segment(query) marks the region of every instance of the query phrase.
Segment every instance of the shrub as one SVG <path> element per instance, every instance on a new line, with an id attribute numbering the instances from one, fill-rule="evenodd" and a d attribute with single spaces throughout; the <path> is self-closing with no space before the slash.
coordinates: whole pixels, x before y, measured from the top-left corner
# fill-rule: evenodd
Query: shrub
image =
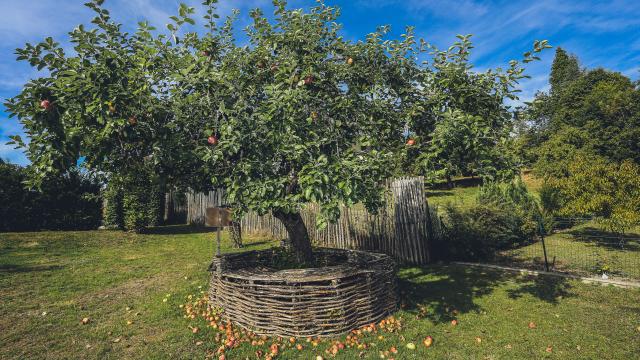
<path id="1" fill-rule="evenodd" d="M 164 219 L 164 184 L 153 177 L 148 169 L 141 169 L 134 176 L 123 175 L 111 176 L 104 190 L 105 205 L 103 222 L 106 227 L 122 229 L 131 231 L 140 232 L 149 226 L 158 226 L 162 224 Z"/>
<path id="2" fill-rule="evenodd" d="M 148 211 L 148 226 L 158 226 L 162 224 L 164 219 L 164 212 L 165 194 L 162 187 L 160 183 L 155 183 L 151 185 L 151 189 L 149 194 Z"/>
<path id="3" fill-rule="evenodd" d="M 528 244 L 534 240 L 539 231 L 545 231 L 539 228 L 539 224 L 544 224 L 547 217 L 540 211 L 536 200 L 528 191 L 521 180 L 508 184 L 489 183 L 482 186 L 474 205 L 467 208 L 462 208 L 449 204 L 444 207 L 441 215 L 443 232 L 443 238 L 434 245 L 434 255 L 440 260 L 461 260 L 470 261 L 491 259 L 498 251 Z"/>
<path id="4" fill-rule="evenodd" d="M 547 180 L 542 185 L 539 190 L 539 194 L 540 200 L 541 205 L 544 210 L 551 213 L 556 213 L 563 207 L 564 201 L 562 196 L 561 189 L 555 184 L 551 181 Z"/>
<path id="5" fill-rule="evenodd" d="M 75 169 L 69 171 L 62 175 L 50 176 L 41 185 L 39 191 L 26 189 L 23 184 L 31 170 L 17 165 L 4 163 L 0 159 L 0 215 L 0 231 L 30 231 L 46 229 L 51 230 L 81 230 L 98 228 L 100 221 L 100 185 L 98 181 L 90 176 Z"/>
<path id="6" fill-rule="evenodd" d="M 123 191 L 123 189 L 119 183 L 114 179 L 112 179 L 105 188 L 103 194 L 104 202 L 103 225 L 108 228 L 114 228 L 123 229 L 124 227 Z"/>
<path id="7" fill-rule="evenodd" d="M 140 176 L 132 177 L 125 180 L 123 199 L 124 225 L 126 230 L 140 232 L 148 226 L 149 222 L 149 185 L 148 178 L 142 175 Z"/>

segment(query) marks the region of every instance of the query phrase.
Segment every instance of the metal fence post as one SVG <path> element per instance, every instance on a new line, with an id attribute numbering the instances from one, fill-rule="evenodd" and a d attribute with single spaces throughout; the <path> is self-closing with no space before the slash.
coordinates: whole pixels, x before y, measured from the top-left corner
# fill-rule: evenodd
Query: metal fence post
<path id="1" fill-rule="evenodd" d="M 545 240 L 544 233 L 545 235 L 545 229 L 543 221 L 542 216 L 538 215 L 538 229 L 541 239 L 543 250 L 544 257 L 545 271 L 549 273 L 549 267 L 547 254 Z"/>

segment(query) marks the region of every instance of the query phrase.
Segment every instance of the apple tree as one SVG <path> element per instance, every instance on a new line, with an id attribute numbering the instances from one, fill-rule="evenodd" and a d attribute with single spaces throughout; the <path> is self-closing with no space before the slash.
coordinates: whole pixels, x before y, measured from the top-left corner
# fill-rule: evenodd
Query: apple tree
<path id="1" fill-rule="evenodd" d="M 381 29 L 359 42 L 346 41 L 339 35 L 338 10 L 321 3 L 308 11 L 287 9 L 285 1 L 275 1 L 274 21 L 269 21 L 259 9 L 252 12 L 253 23 L 246 31 L 251 46 L 230 48 L 216 67 L 204 67 L 198 61 L 190 74 L 175 81 L 185 115 L 207 119 L 207 126 L 202 128 L 200 153 L 213 184 L 227 189 L 230 201 L 236 205 L 237 215 L 250 210 L 263 214 L 270 211 L 287 229 L 294 253 L 300 262 L 308 262 L 313 258 L 308 232 L 300 213 L 305 204 L 317 203 L 321 211 L 318 227 L 337 219 L 342 205 L 363 204 L 374 212 L 383 202 L 384 180 L 391 175 L 394 161 L 394 149 L 403 145 L 404 105 L 401 100 L 410 84 L 402 72 L 413 67 L 414 38 L 408 34 L 402 41 L 385 41 L 386 29 Z"/>
<path id="2" fill-rule="evenodd" d="M 185 54 L 188 50 L 178 35 L 180 26 L 194 22 L 190 17 L 194 10 L 181 4 L 178 16 L 174 16 L 168 27 L 170 34 L 160 34 L 146 22 L 139 23 L 136 31 L 130 35 L 122 29 L 122 25 L 113 21 L 108 10 L 102 7 L 102 0 L 94 0 L 86 4 L 96 14 L 91 26 L 80 25 L 68 34 L 74 49 L 68 53 L 50 37 L 36 45 L 29 44 L 16 51 L 19 60 L 27 61 L 46 75 L 27 83 L 20 94 L 8 100 L 7 107 L 11 114 L 19 117 L 28 137 L 28 142 L 16 135 L 12 139 L 14 144 L 25 149 L 34 171 L 29 184 L 36 187 L 51 174 L 64 171 L 80 163 L 88 170 L 105 176 L 109 183 L 124 191 L 123 206 L 131 208 L 124 220 L 128 228 L 139 230 L 151 219 L 157 221 L 157 213 L 148 217 L 146 205 L 162 199 L 152 195 L 163 191 L 149 191 L 149 187 L 188 182 L 190 186 L 204 178 L 199 172 L 201 160 L 195 156 L 195 137 L 185 133 L 173 113 L 169 82 L 174 72 L 187 66 L 189 59 Z M 208 14 L 213 14 L 215 1 L 208 1 Z"/>

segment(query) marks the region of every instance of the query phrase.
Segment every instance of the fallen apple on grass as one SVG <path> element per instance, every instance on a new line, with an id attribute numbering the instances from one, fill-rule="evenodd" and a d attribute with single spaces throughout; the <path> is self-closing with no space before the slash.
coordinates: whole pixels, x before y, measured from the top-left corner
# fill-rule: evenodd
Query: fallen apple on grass
<path id="1" fill-rule="evenodd" d="M 431 336 L 427 336 L 423 341 L 423 343 L 427 348 L 431 346 L 432 346 L 433 342 L 433 338 Z"/>

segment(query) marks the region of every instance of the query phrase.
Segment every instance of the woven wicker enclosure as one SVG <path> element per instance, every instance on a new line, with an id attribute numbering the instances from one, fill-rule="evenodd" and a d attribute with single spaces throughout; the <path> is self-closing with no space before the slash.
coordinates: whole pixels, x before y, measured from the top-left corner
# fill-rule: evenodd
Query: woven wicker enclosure
<path id="1" fill-rule="evenodd" d="M 396 309 L 397 297 L 395 286 L 395 264 L 388 255 L 353 250 L 319 249 L 314 251 L 317 261 L 328 266 L 308 269 L 275 270 L 270 266 L 275 250 L 266 250 L 224 255 L 215 259 L 211 267 L 212 275 L 209 295 L 212 303 L 223 308 L 223 317 L 260 335 L 308 337 L 313 336 L 330 336 L 342 334 L 356 328 L 379 321 Z"/>

